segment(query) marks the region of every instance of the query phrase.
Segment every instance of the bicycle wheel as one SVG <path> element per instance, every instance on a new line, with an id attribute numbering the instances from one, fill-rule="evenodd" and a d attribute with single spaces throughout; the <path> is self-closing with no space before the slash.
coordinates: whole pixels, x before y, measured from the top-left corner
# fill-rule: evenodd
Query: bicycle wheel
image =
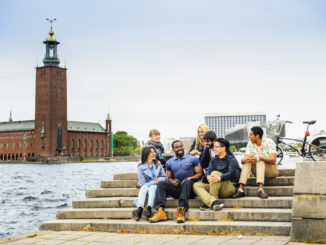
<path id="1" fill-rule="evenodd" d="M 281 165 L 281 163 L 283 159 L 284 155 L 284 153 L 282 149 L 278 144 L 276 147 L 277 159 L 276 161 L 278 165 Z"/>
<path id="2" fill-rule="evenodd" d="M 317 161 L 326 160 L 326 137 L 318 137 L 311 142 L 309 146 L 309 154 L 314 161 Z"/>

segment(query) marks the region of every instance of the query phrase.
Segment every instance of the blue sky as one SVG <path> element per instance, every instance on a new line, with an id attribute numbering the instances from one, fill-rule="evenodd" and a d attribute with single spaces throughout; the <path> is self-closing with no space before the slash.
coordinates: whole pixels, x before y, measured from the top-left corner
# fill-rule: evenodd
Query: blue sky
<path id="1" fill-rule="evenodd" d="M 62 66 L 68 67 L 68 120 L 103 122 L 109 107 L 113 122 L 113 130 L 125 130 L 140 139 L 146 139 L 150 128 L 159 128 L 163 138 L 195 135 L 197 125 L 203 122 L 205 113 L 249 112 L 264 111 L 270 120 L 280 113 L 282 118 L 296 122 L 288 128 L 289 135 L 301 137 L 303 128 L 301 121 L 316 119 L 318 124 L 313 128 L 326 129 L 326 118 L 321 108 L 324 104 L 326 70 L 325 1 L 215 1 L 209 0 L 185 1 L 30 1 L 2 0 L 0 5 L 0 82 L 2 86 L 0 122 L 8 120 L 10 105 L 12 105 L 14 120 L 33 119 L 35 102 L 35 65 L 41 65 L 44 54 L 44 41 L 50 28 L 45 18 L 58 18 L 53 27 L 56 39 L 61 42 L 58 51 Z"/>

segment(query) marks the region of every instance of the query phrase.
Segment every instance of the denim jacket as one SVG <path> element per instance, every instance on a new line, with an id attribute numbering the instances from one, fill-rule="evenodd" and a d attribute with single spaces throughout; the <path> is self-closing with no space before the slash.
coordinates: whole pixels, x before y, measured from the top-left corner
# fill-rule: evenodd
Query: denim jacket
<path id="1" fill-rule="evenodd" d="M 152 175 L 152 172 L 147 163 L 144 163 L 139 166 L 138 167 L 138 176 L 139 182 L 141 186 L 146 185 L 148 186 L 155 185 L 155 180 Z M 154 168 L 154 172 L 156 176 L 156 178 L 161 179 L 159 180 L 164 181 L 166 180 L 166 176 L 162 166 L 160 162 L 158 162 L 157 167 L 155 165 L 153 161 L 152 166 Z"/>

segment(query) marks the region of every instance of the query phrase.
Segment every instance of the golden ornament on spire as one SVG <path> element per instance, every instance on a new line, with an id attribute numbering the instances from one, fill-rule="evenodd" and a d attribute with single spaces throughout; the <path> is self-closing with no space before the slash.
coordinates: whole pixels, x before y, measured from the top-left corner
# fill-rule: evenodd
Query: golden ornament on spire
<path id="1" fill-rule="evenodd" d="M 48 19 L 45 19 L 51 23 L 51 27 L 49 32 L 50 38 L 49 37 L 48 41 L 55 41 L 55 39 L 53 37 L 54 33 L 52 29 L 52 23 L 57 20 L 55 18 L 53 19 L 46 18 Z"/>
<path id="2" fill-rule="evenodd" d="M 51 41 L 55 41 L 53 37 L 54 33 L 52 29 L 51 28 L 49 32 L 50 38 L 47 40 Z"/>

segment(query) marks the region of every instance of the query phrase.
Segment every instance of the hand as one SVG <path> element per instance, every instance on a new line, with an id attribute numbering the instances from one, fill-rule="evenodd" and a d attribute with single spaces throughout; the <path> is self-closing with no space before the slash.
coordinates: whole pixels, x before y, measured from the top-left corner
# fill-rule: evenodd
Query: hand
<path id="1" fill-rule="evenodd" d="M 155 180 L 156 185 L 157 184 L 161 181 L 161 180 L 157 178 Z"/>
<path id="2" fill-rule="evenodd" d="M 199 154 L 200 156 L 200 152 L 197 150 L 195 149 L 190 152 L 191 155 L 195 155 Z"/>
<path id="3" fill-rule="evenodd" d="M 218 182 L 219 178 L 219 176 L 215 175 L 209 175 L 208 177 L 207 175 L 207 179 L 209 183 L 209 184 L 213 184 L 217 182 Z"/>
<path id="4" fill-rule="evenodd" d="M 244 163 L 252 163 L 250 164 L 255 163 L 257 162 L 257 161 L 256 157 L 252 156 L 246 156 L 243 160 Z"/>
<path id="5" fill-rule="evenodd" d="M 186 179 L 191 180 L 189 176 L 188 178 L 184 179 L 181 184 L 182 186 L 184 184 L 185 180 L 188 180 Z"/>

